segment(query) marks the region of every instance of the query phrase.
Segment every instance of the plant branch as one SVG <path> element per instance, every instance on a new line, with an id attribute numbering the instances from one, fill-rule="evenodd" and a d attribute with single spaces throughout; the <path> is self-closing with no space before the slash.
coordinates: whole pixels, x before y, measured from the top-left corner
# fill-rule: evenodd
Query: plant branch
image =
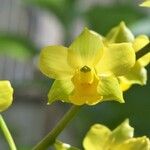
<path id="1" fill-rule="evenodd" d="M 80 106 L 75 106 L 75 105 L 70 108 L 70 109 L 58 123 L 55 127 L 51 132 L 47 134 L 47 136 L 42 139 L 33 149 L 34 150 L 45 150 L 51 145 L 54 143 L 57 137 L 67 125 L 79 110 L 82 107 Z"/>
<path id="2" fill-rule="evenodd" d="M 8 143 L 11 150 L 17 150 L 17 148 L 16 147 L 13 139 L 7 126 L 1 114 L 0 117 L 0 127 L 3 132 L 6 139 Z"/>
<path id="3" fill-rule="evenodd" d="M 150 41 L 148 44 L 141 49 L 136 53 L 136 58 L 137 60 L 149 52 L 150 52 Z"/>

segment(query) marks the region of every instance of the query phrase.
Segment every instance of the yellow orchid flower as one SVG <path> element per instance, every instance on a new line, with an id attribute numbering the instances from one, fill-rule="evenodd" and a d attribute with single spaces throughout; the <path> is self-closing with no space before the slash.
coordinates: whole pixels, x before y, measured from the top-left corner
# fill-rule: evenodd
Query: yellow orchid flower
<path id="1" fill-rule="evenodd" d="M 57 79 L 54 82 L 48 95 L 49 100 L 49 104 L 57 100 L 61 100 L 66 102 L 70 102 L 76 105 L 81 105 L 85 104 L 92 105 L 106 100 L 110 100 L 114 99 L 120 102 L 124 102 L 121 89 L 120 88 L 117 77 L 126 74 L 131 68 L 135 62 L 135 52 L 130 43 L 121 43 L 105 45 L 103 43 L 101 36 L 95 32 L 85 28 L 83 31 L 74 41 L 69 47 L 69 48 L 61 46 L 49 46 L 43 49 L 40 54 L 39 63 L 39 67 L 42 73 L 51 78 Z"/>
<path id="2" fill-rule="evenodd" d="M 100 124 L 96 124 L 91 127 L 84 139 L 83 144 L 85 150 L 124 150 L 150 150 L 150 143 L 149 139 L 145 136 L 136 138 L 133 137 L 134 131 L 134 129 L 129 125 L 129 121 L 127 120 L 124 121 L 124 122 L 115 129 L 112 131 L 108 128 L 105 126 Z"/>
<path id="3" fill-rule="evenodd" d="M 145 7 L 150 7 L 150 0 L 144 0 L 146 1 L 139 5 Z"/>
<path id="4" fill-rule="evenodd" d="M 111 30 L 106 36 L 106 37 L 104 40 L 105 43 L 118 43 L 127 42 L 131 43 L 135 51 L 135 53 L 137 53 L 145 46 L 150 42 L 148 37 L 144 35 L 140 35 L 135 38 L 131 31 L 127 27 L 124 22 L 121 22 L 120 24 L 112 29 Z M 149 52 L 140 58 L 138 58 L 135 64 L 132 68 L 126 75 L 119 77 L 120 85 L 123 91 L 127 90 L 134 84 L 136 84 L 145 85 L 147 80 L 147 72 L 145 68 L 145 66 L 149 64 L 150 62 L 150 52 Z"/>
<path id="5" fill-rule="evenodd" d="M 11 86 L 10 82 L 5 80 L 4 81 L 0 81 L 0 112 L 4 111 L 5 110 L 12 104 L 13 96 L 13 88 Z"/>

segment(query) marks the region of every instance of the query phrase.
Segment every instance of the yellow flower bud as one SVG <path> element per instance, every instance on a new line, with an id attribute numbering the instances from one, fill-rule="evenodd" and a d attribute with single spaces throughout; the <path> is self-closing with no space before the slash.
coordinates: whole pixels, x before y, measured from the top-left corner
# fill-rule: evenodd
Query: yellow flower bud
<path id="1" fill-rule="evenodd" d="M 5 110 L 12 104 L 13 98 L 13 87 L 12 89 L 11 85 L 9 81 L 0 81 L 0 112 L 1 112 Z"/>

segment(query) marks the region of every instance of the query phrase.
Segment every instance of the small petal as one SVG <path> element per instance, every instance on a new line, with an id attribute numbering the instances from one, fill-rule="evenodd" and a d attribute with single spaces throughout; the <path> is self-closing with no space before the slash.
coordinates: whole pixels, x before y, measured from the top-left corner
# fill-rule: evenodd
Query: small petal
<path id="1" fill-rule="evenodd" d="M 143 67 L 148 65 L 150 62 L 150 52 L 149 52 L 137 60 Z"/>
<path id="2" fill-rule="evenodd" d="M 142 66 L 141 65 L 141 64 L 137 61 L 133 68 L 125 75 L 121 77 L 119 77 L 120 84 L 126 84 L 126 83 L 129 84 L 138 84 L 142 85 L 146 84 L 147 78 L 147 70 Z M 120 85 L 122 86 L 124 85 Z"/>
<path id="3" fill-rule="evenodd" d="M 72 68 L 68 65 L 67 59 L 68 53 L 68 49 L 66 47 L 60 46 L 49 46 L 43 49 L 42 50 L 40 56 L 39 63 L 39 67 L 42 73 L 51 78 L 58 79 L 65 79 L 71 76 L 73 72 Z"/>
<path id="4" fill-rule="evenodd" d="M 129 82 L 131 81 L 127 79 L 123 76 L 120 77 L 118 77 L 119 83 L 120 83 L 120 87 L 123 92 L 129 89 L 132 85 L 133 84 L 135 83 Z"/>
<path id="5" fill-rule="evenodd" d="M 107 142 L 113 142 L 111 143 L 115 146 L 127 140 L 128 139 L 133 137 L 134 132 L 134 128 L 133 128 L 129 125 L 129 121 L 128 119 L 126 120 L 115 129 L 113 130 L 111 136 L 109 137 L 109 141 Z"/>
<path id="6" fill-rule="evenodd" d="M 13 87 L 12 89 L 11 85 L 9 81 L 0 81 L 0 112 L 4 111 L 6 109 L 12 104 L 13 98 Z"/>
<path id="7" fill-rule="evenodd" d="M 109 76 L 111 77 L 100 76 L 100 81 L 98 87 L 98 91 L 103 97 L 104 98 L 100 101 L 113 100 L 115 100 L 121 103 L 124 103 L 123 95 L 118 81 L 115 77 Z"/>
<path id="8" fill-rule="evenodd" d="M 70 46 L 69 49 L 68 60 L 72 67 L 76 68 L 81 67 L 86 65 L 87 66 L 91 67 L 97 63 L 102 55 L 103 51 L 103 44 L 101 36 L 95 32 L 87 29 L 86 27 L 84 30 L 75 40 Z"/>
<path id="9" fill-rule="evenodd" d="M 112 74 L 112 73 L 116 75 L 116 76 L 120 76 L 123 75 L 128 72 L 135 63 L 135 53 L 133 47 L 132 49 L 132 44 L 126 43 L 122 43 L 120 44 L 113 44 L 107 45 L 109 46 L 104 49 L 104 53 L 103 56 L 96 67 L 98 73 L 101 74 Z"/>
<path id="10" fill-rule="evenodd" d="M 117 147 L 115 150 L 150 150 L 150 142 L 148 138 L 144 136 L 145 137 L 133 138 L 132 138 L 126 141 Z"/>
<path id="11" fill-rule="evenodd" d="M 130 30 L 128 29 L 130 28 L 127 28 L 126 24 L 122 21 L 119 25 L 111 29 L 111 30 L 106 36 L 106 40 L 110 43 L 116 43 L 129 42 L 133 42 L 134 40 L 134 36 Z"/>
<path id="12" fill-rule="evenodd" d="M 143 48 L 143 47 L 149 43 L 149 38 L 145 35 L 141 35 L 137 36 L 133 42 L 133 48 L 135 49 L 135 53 L 136 52 Z"/>
<path id="13" fill-rule="evenodd" d="M 120 78 L 119 76 L 120 86 L 120 87 L 123 92 L 129 89 L 132 85 L 130 82 L 123 77 Z"/>
<path id="14" fill-rule="evenodd" d="M 150 7 L 150 0 L 144 0 L 146 1 L 141 4 L 140 5 L 140 6 L 145 7 Z"/>
<path id="15" fill-rule="evenodd" d="M 95 124 L 95 126 L 94 124 L 88 132 L 84 139 L 83 144 L 84 148 L 86 149 L 84 150 L 104 150 L 104 149 L 106 146 L 106 142 L 111 134 L 111 131 L 106 127 L 100 124 Z"/>
<path id="16" fill-rule="evenodd" d="M 48 104 L 50 104 L 54 102 L 55 101 L 60 100 L 64 102 L 69 102 L 69 96 L 73 90 L 74 87 L 71 81 L 71 79 L 67 79 L 69 80 L 55 80 L 48 94 Z"/>
<path id="17" fill-rule="evenodd" d="M 80 150 L 78 148 L 74 147 L 73 147 L 70 145 L 65 143 L 59 142 L 61 141 L 56 141 L 54 144 L 55 150 Z"/>

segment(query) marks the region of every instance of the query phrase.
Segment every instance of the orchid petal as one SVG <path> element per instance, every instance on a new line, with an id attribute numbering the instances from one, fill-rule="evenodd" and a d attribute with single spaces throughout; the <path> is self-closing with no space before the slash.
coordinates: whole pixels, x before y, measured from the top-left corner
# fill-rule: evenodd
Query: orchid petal
<path id="1" fill-rule="evenodd" d="M 112 143 L 114 146 L 119 144 L 130 138 L 132 138 L 134 134 L 134 128 L 132 128 L 129 124 L 129 120 L 127 119 L 122 123 L 117 127 L 117 128 L 113 130 L 111 135 L 109 139 L 109 141 L 112 141 Z"/>
<path id="2" fill-rule="evenodd" d="M 116 43 L 129 42 L 133 42 L 134 40 L 134 35 L 132 33 L 123 21 L 119 24 L 119 25 L 111 29 L 106 36 L 106 40 L 110 43 Z"/>
<path id="3" fill-rule="evenodd" d="M 119 78 L 120 83 L 123 88 L 124 85 L 123 84 L 133 84 L 137 83 L 135 84 L 145 85 L 147 80 L 147 70 L 137 61 L 133 68 L 125 75 L 120 77 Z"/>
<path id="4" fill-rule="evenodd" d="M 64 102 L 69 102 L 69 96 L 73 90 L 73 88 L 74 88 L 72 83 L 71 80 L 67 79 L 69 80 L 55 80 L 48 94 L 48 104 L 50 104 L 54 102 L 55 101 L 60 100 Z"/>
<path id="5" fill-rule="evenodd" d="M 145 35 L 141 35 L 137 36 L 133 42 L 133 48 L 135 49 L 135 53 L 136 52 L 140 50 L 146 45 L 149 43 L 149 38 Z"/>
<path id="6" fill-rule="evenodd" d="M 122 43 L 120 44 L 113 44 L 107 45 L 109 46 L 104 49 L 104 53 L 103 56 L 99 62 L 96 67 L 98 73 L 101 74 L 113 74 L 117 76 L 119 76 L 123 75 L 128 72 L 135 63 L 135 54 L 134 49 L 133 49 L 131 44 L 127 43 Z"/>
<path id="7" fill-rule="evenodd" d="M 146 1 L 141 4 L 140 5 L 140 6 L 145 7 L 150 7 L 150 0 L 144 0 Z"/>
<path id="8" fill-rule="evenodd" d="M 148 138 L 144 136 L 143 137 L 135 138 L 133 138 L 129 139 L 117 147 L 116 148 L 115 150 L 149 150 L 150 148 L 150 142 Z"/>
<path id="9" fill-rule="evenodd" d="M 104 150 L 104 148 L 106 144 L 104 144 L 108 141 L 107 140 L 111 134 L 111 131 L 106 127 L 100 124 L 96 124 L 92 126 L 85 137 L 83 143 L 83 147 L 84 145 L 85 150 Z"/>
<path id="10" fill-rule="evenodd" d="M 70 45 L 69 50 L 68 56 L 68 60 L 72 67 L 76 68 L 86 66 L 92 67 L 98 62 L 102 55 L 103 51 L 103 44 L 101 36 L 95 32 L 87 29 L 86 27 L 83 32 L 76 38 L 74 42 Z"/>
<path id="11" fill-rule="evenodd" d="M 101 76 L 100 79 L 100 81 L 98 87 L 98 92 L 103 96 L 103 100 L 102 98 L 101 103 L 102 101 L 115 100 L 121 103 L 124 103 L 123 94 L 120 87 L 118 80 L 114 77 L 110 76 L 110 77 Z"/>
<path id="12" fill-rule="evenodd" d="M 39 60 L 39 67 L 42 73 L 51 78 L 58 79 L 65 79 L 71 76 L 72 76 L 73 72 L 72 68 L 69 65 L 67 61 L 68 53 L 68 49 L 66 47 L 60 46 L 49 46 L 43 49 L 42 49 Z"/>

